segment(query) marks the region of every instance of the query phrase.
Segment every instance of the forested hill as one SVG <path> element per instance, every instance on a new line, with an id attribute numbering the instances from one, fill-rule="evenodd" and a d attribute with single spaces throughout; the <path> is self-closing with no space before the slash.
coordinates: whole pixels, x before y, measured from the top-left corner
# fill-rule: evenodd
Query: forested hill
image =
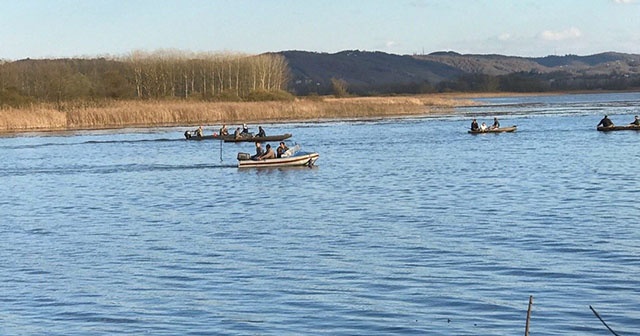
<path id="1" fill-rule="evenodd" d="M 453 52 L 438 52 L 426 55 L 397 55 L 380 52 L 355 51 L 338 52 L 334 54 L 299 51 L 284 51 L 279 53 L 286 58 L 291 74 L 290 89 L 299 94 L 317 93 L 322 94 L 331 93 L 336 90 L 336 86 L 345 87 L 349 93 L 360 94 L 415 93 L 442 91 L 497 91 L 532 92 L 562 90 L 620 90 L 640 88 L 640 55 L 610 52 L 586 56 L 568 55 L 533 58 L 495 55 L 460 54 Z"/>

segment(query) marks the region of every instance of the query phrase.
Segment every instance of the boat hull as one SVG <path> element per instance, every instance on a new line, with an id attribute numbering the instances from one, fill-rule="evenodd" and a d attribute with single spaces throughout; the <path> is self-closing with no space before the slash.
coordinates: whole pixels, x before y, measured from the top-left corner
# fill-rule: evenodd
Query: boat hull
<path id="1" fill-rule="evenodd" d="M 293 135 L 289 133 L 285 133 L 285 134 L 260 137 L 259 136 L 247 137 L 236 138 L 233 136 L 228 136 L 228 138 L 223 138 L 224 142 L 260 142 L 277 141 L 281 141 L 289 138 Z"/>
<path id="2" fill-rule="evenodd" d="M 492 133 L 496 133 L 515 132 L 518 126 L 514 125 L 509 127 L 504 127 L 493 129 L 488 129 L 484 131 L 479 131 L 481 130 L 475 131 L 469 130 L 468 133 L 473 134 L 479 134 Z"/>
<path id="3" fill-rule="evenodd" d="M 312 153 L 303 153 L 297 154 L 291 157 L 283 158 L 278 158 L 262 160 L 238 160 L 238 168 L 262 168 L 283 167 L 306 166 L 313 166 L 319 157 L 319 155 L 316 151 Z"/>
<path id="4" fill-rule="evenodd" d="M 625 125 L 621 126 L 613 126 L 607 127 L 601 126 L 597 127 L 597 130 L 600 131 L 605 132 L 614 131 L 633 130 L 639 131 L 640 130 L 640 126 L 636 125 Z"/>
<path id="5" fill-rule="evenodd" d="M 188 140 L 199 140 L 197 141 L 206 140 L 222 140 L 225 142 L 260 142 L 277 141 L 281 141 L 290 138 L 293 134 L 288 133 L 284 134 L 267 136 L 263 137 L 251 136 L 242 137 L 237 139 L 232 135 L 221 136 L 217 135 L 207 135 L 199 137 L 194 135 L 185 139 Z"/>

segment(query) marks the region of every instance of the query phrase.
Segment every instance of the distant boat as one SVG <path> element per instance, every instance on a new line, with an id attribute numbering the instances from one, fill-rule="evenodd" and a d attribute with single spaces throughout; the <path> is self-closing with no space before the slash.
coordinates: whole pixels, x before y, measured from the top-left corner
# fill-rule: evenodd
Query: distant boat
<path id="1" fill-rule="evenodd" d="M 288 150 L 281 158 L 277 158 L 261 160 L 252 160 L 250 154 L 246 153 L 238 153 L 237 157 L 238 163 L 238 168 L 264 168 L 281 167 L 304 166 L 313 166 L 319 157 L 319 153 L 315 152 L 299 152 L 300 146 L 296 144 L 296 146 Z"/>
<path id="2" fill-rule="evenodd" d="M 640 130 L 640 126 L 638 125 L 630 124 L 632 125 L 614 126 L 608 126 L 610 127 L 600 126 L 596 128 L 598 129 L 596 130 L 605 132 L 612 131 L 632 130 Z"/>
<path id="3" fill-rule="evenodd" d="M 516 125 L 512 125 L 514 126 L 497 128 L 492 129 L 488 129 L 484 131 L 478 130 L 469 130 L 468 133 L 473 134 L 495 133 L 513 132 L 516 131 L 517 127 Z"/>
<path id="4" fill-rule="evenodd" d="M 288 133 L 277 135 L 266 136 L 262 137 L 250 135 L 247 135 L 237 138 L 233 135 L 226 135 L 222 136 L 218 135 L 207 135 L 199 136 L 190 134 L 185 131 L 185 139 L 190 140 L 222 140 L 225 142 L 258 142 L 279 141 L 284 140 L 290 138 L 293 134 Z"/>

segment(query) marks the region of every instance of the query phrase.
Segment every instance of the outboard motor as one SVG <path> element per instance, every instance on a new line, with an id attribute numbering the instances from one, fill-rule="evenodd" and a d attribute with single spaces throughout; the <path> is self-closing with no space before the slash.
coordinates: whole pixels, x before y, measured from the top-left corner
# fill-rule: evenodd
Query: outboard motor
<path id="1" fill-rule="evenodd" d="M 237 160 L 241 161 L 245 160 L 249 160 L 251 159 L 251 155 L 248 153 L 241 153 L 241 152 L 237 154 Z"/>

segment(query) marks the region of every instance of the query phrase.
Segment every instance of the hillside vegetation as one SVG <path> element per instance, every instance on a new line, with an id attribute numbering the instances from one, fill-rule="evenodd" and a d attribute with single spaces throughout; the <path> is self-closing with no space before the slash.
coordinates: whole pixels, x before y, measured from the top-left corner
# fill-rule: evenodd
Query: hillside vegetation
<path id="1" fill-rule="evenodd" d="M 438 52 L 427 55 L 392 55 L 379 52 L 367 52 L 355 50 L 332 54 L 297 51 L 285 51 L 280 53 L 285 57 L 291 70 L 290 90 L 297 94 L 331 94 L 335 89 L 335 84 L 338 80 L 349 93 L 359 95 L 443 92 L 538 92 L 584 90 L 634 90 L 640 88 L 640 54 L 606 53 L 587 56 L 566 55 L 531 58 L 496 55 L 465 55 L 452 52 Z"/>

